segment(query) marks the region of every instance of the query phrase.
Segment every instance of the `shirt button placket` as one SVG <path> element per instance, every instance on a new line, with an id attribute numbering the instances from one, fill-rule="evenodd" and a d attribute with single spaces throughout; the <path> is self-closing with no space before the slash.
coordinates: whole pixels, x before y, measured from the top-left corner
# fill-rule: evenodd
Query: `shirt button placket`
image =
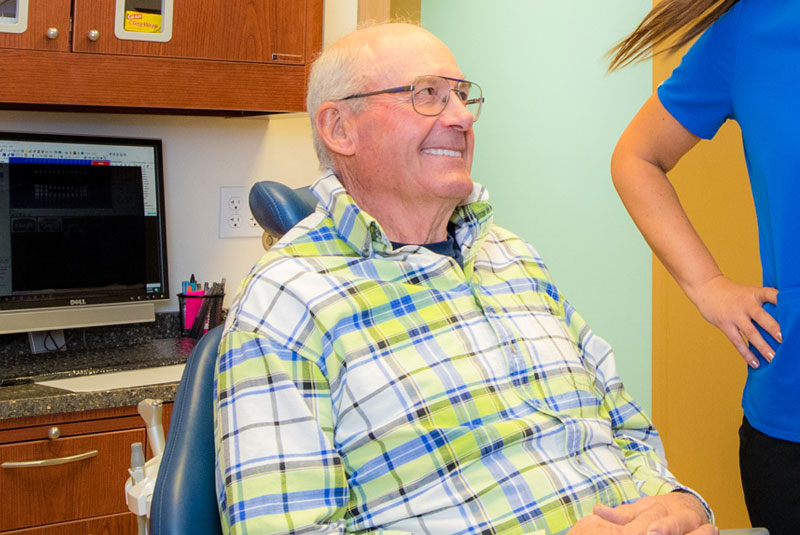
<path id="1" fill-rule="evenodd" d="M 508 344 L 510 348 L 510 366 L 513 371 L 518 372 L 524 370 L 524 363 L 516 340 L 512 338 L 509 340 Z"/>

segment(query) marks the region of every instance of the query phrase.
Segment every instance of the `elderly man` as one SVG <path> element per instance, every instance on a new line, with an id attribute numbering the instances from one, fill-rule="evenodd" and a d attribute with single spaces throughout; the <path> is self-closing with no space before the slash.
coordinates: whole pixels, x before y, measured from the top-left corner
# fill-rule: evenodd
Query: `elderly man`
<path id="1" fill-rule="evenodd" d="M 667 471 L 656 430 L 620 385 L 610 347 L 596 336 L 557 290 L 535 249 L 515 235 L 494 225 L 486 191 L 470 179 L 476 121 L 483 101 L 480 86 L 466 80 L 446 46 L 426 30 L 406 24 L 389 24 L 354 32 L 331 47 L 313 65 L 308 98 L 317 151 L 327 172 L 312 187 L 319 200 L 317 211 L 289 232 L 251 271 L 229 316 L 218 363 L 216 410 L 217 477 L 222 522 L 230 533 L 381 533 L 392 534 L 607 533 L 714 534 L 706 506 Z"/>

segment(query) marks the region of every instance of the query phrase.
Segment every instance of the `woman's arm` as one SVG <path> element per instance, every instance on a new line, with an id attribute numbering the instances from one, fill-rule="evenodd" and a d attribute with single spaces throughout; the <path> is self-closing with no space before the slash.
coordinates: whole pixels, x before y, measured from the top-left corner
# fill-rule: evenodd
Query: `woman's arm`
<path id="1" fill-rule="evenodd" d="M 765 342 L 753 323 L 757 323 L 777 340 L 781 341 L 779 325 L 761 306 L 766 302 L 776 303 L 777 293 L 775 289 L 740 285 L 726 278 L 689 220 L 666 173 L 700 140 L 680 124 L 662 105 L 655 93 L 642 107 L 623 133 L 612 156 L 611 171 L 615 187 L 631 217 L 656 255 L 706 320 L 721 329 L 751 367 L 758 367 L 758 360 L 748 348 L 747 339 L 768 361 L 774 356 L 770 346 Z"/>

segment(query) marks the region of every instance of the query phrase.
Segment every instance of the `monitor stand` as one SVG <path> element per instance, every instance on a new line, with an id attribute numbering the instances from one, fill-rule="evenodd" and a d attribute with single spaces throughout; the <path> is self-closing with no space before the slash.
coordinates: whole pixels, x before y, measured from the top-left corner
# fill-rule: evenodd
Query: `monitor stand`
<path id="1" fill-rule="evenodd" d="M 60 329 L 53 330 L 32 332 L 28 332 L 28 336 L 31 352 L 35 354 L 67 349 L 63 330 Z"/>

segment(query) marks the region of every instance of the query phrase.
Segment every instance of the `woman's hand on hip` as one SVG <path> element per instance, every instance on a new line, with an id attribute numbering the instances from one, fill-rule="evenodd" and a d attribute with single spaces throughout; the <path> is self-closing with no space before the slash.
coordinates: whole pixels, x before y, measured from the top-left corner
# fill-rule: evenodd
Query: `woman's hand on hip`
<path id="1" fill-rule="evenodd" d="M 762 307 L 766 303 L 777 304 L 778 291 L 774 288 L 748 286 L 735 283 L 723 275 L 718 275 L 705 282 L 691 294 L 692 299 L 705 319 L 720 329 L 731 342 L 751 368 L 758 368 L 760 363 L 749 347 L 750 342 L 768 362 L 774 357 L 774 351 L 764 339 L 756 327 L 756 323 L 774 338 L 779 344 L 782 340 L 779 323 Z"/>

